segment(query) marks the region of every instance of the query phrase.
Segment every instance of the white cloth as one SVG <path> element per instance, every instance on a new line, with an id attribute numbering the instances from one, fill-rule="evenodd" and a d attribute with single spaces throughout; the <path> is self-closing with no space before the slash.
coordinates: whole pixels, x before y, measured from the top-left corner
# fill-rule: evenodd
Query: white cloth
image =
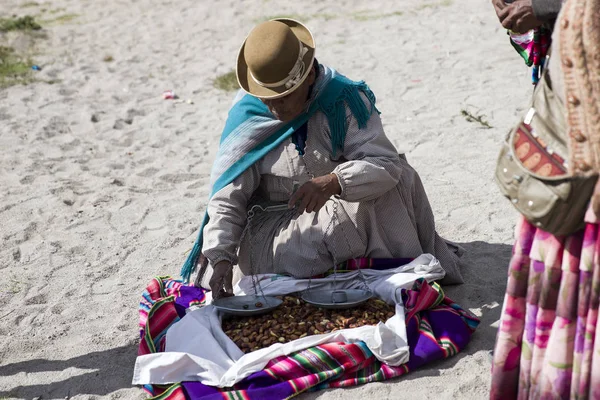
<path id="1" fill-rule="evenodd" d="M 378 298 L 396 306 L 396 314 L 383 324 L 342 330 L 326 334 L 309 336 L 284 344 L 276 343 L 267 348 L 244 354 L 222 330 L 220 317 L 216 307 L 209 305 L 193 310 L 168 330 L 166 338 L 166 351 L 137 357 L 132 384 L 165 384 L 184 381 L 199 381 L 207 385 L 222 387 L 231 386 L 255 372 L 262 370 L 271 359 L 328 342 L 351 342 L 363 341 L 378 359 L 390 365 L 399 365 L 407 362 L 409 357 L 403 306 L 400 295 L 400 288 L 410 288 L 417 279 L 424 278 L 428 281 L 441 279 L 445 274 L 438 260 L 431 255 L 425 253 L 409 264 L 390 270 L 362 270 L 363 274 L 368 285 Z M 282 295 L 305 290 L 309 280 L 299 280 L 286 276 L 268 275 L 259 277 L 265 295 Z M 356 272 L 342 274 L 337 277 L 337 288 L 360 288 L 363 284 Z M 235 294 L 254 293 L 250 279 L 246 276 L 235 288 Z M 311 288 L 320 289 L 333 288 L 333 276 L 322 279 L 311 280 Z"/>

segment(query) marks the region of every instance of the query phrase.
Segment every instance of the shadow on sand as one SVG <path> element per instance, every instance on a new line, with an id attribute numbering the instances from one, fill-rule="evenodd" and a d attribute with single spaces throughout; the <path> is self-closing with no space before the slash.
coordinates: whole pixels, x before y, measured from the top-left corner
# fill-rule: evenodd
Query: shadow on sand
<path id="1" fill-rule="evenodd" d="M 398 379 L 411 380 L 426 376 L 440 376 L 440 371 L 453 367 L 462 357 L 484 350 L 491 350 L 494 345 L 496 330 L 492 325 L 500 316 L 506 281 L 506 272 L 511 253 L 511 246 L 503 244 L 491 244 L 483 242 L 459 243 L 465 250 L 462 271 L 466 282 L 462 285 L 445 287 L 446 294 L 466 309 L 480 309 L 482 314 L 481 323 L 468 346 L 464 351 L 453 357 L 432 364 Z M 16 386 L 8 391 L 0 392 L 0 398 L 4 396 L 15 396 L 29 399 L 39 396 L 46 398 L 63 398 L 80 394 L 95 395 L 106 395 L 120 389 L 131 387 L 131 378 L 137 352 L 136 345 L 128 345 L 103 351 L 94 352 L 66 360 L 55 360 L 37 359 L 0 366 L 0 376 L 12 376 L 23 372 L 30 373 L 54 371 L 62 371 L 69 368 L 85 369 L 92 371 L 57 382 L 27 386 Z M 305 400 L 312 398 L 318 394 L 307 394 L 301 397 Z"/>
<path id="2" fill-rule="evenodd" d="M 82 394 L 93 395 L 106 395 L 120 389 L 131 387 L 133 368 L 137 354 L 137 345 L 127 345 L 120 347 L 114 348 L 103 351 L 92 352 L 66 360 L 56 360 L 36 359 L 0 366 L 0 376 L 10 376 L 22 373 L 32 373 L 61 371 L 71 368 L 87 370 L 91 371 L 62 380 L 45 384 L 21 385 L 18 379 L 14 380 L 15 387 L 6 391 L 0 391 L 0 398 L 13 397 L 28 399 L 39 397 L 43 399 L 56 398 L 64 398 Z"/>

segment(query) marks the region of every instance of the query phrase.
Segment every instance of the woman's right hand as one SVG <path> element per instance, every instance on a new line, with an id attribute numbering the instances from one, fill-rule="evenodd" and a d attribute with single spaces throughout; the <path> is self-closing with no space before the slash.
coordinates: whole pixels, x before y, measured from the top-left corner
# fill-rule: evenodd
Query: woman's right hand
<path id="1" fill-rule="evenodd" d="M 233 279 L 233 266 L 230 262 L 226 261 L 222 261 L 213 266 L 213 273 L 211 278 L 209 282 L 209 285 L 213 294 L 213 300 L 215 300 L 224 297 L 228 297 L 233 296 L 232 277 Z"/>
<path id="2" fill-rule="evenodd" d="M 341 188 L 338 176 L 334 173 L 315 178 L 305 183 L 293 194 L 288 203 L 288 207 L 293 208 L 298 202 L 297 210 L 300 214 L 304 212 L 318 212 L 332 196 L 341 194 Z"/>

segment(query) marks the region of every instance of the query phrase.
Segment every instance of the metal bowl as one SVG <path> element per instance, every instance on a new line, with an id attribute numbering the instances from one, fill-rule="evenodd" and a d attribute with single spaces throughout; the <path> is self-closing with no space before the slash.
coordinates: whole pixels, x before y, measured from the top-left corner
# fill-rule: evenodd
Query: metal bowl
<path id="1" fill-rule="evenodd" d="M 310 304 L 320 308 L 333 309 L 347 309 L 361 304 L 373 297 L 373 293 L 370 290 L 354 289 L 332 290 L 311 290 L 305 291 L 302 295 L 303 300 Z"/>
<path id="2" fill-rule="evenodd" d="M 236 296 L 221 298 L 213 301 L 213 305 L 220 311 L 226 314 L 241 316 L 251 316 L 266 313 L 280 306 L 283 301 L 275 297 L 247 295 L 245 296 Z"/>

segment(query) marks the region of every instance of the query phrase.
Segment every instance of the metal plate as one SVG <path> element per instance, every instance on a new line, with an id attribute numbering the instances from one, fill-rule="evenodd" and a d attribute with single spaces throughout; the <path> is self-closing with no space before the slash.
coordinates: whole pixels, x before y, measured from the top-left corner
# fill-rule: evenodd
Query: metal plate
<path id="1" fill-rule="evenodd" d="M 302 294 L 302 299 L 308 303 L 320 308 L 335 309 L 347 309 L 362 304 L 372 297 L 373 297 L 373 293 L 370 291 L 358 289 L 345 289 L 336 291 L 326 290 L 308 290 Z"/>
<path id="2" fill-rule="evenodd" d="M 260 296 L 248 295 L 246 296 L 235 296 L 223 298 L 213 301 L 213 305 L 219 310 L 229 315 L 246 316 L 259 315 L 270 311 L 278 307 L 282 304 L 283 300 L 274 297 L 266 296 L 264 297 Z M 256 303 L 260 303 L 262 306 L 258 307 Z"/>

